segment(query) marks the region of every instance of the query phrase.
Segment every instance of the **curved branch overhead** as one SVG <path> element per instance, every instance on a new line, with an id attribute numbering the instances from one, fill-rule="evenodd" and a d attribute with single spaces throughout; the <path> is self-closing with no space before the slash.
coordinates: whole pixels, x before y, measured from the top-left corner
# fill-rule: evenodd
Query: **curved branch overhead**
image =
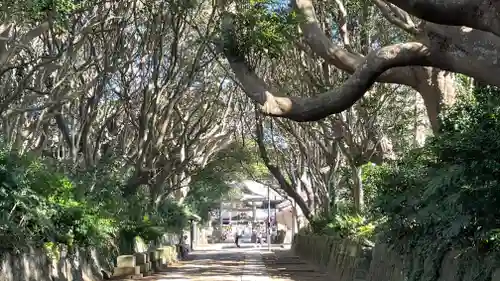
<path id="1" fill-rule="evenodd" d="M 455 26 L 467 26 L 479 30 L 492 33 L 500 37 L 500 5 L 497 1 L 483 0 L 448 0 L 444 1 L 432 0 L 387 0 L 391 3 L 412 15 L 426 21 L 444 25 Z"/>
<path id="2" fill-rule="evenodd" d="M 281 94 L 272 93 L 268 85 L 250 69 L 245 60 L 240 56 L 232 54 L 229 47 L 224 49 L 232 69 L 249 97 L 261 105 L 262 112 L 267 115 L 279 117 L 284 117 L 298 122 L 316 121 L 324 118 L 332 114 L 341 112 L 349 108 L 358 100 L 359 100 L 374 82 L 377 77 L 386 70 L 396 66 L 407 65 L 430 65 L 429 56 L 429 49 L 422 44 L 417 42 L 411 42 L 386 47 L 370 54 L 360 68 L 346 81 L 342 87 L 326 92 L 320 94 L 314 97 L 288 97 Z"/>
<path id="3" fill-rule="evenodd" d="M 267 84 L 248 65 L 243 54 L 235 48 L 236 32 L 232 26 L 231 12 L 224 12 L 222 28 L 230 40 L 225 40 L 224 53 L 235 75 L 243 87 L 247 95 L 262 106 L 262 112 L 271 116 L 282 117 L 301 122 L 319 120 L 333 114 L 344 111 L 360 99 L 373 83 L 378 82 L 393 83 L 407 85 L 419 91 L 423 98 L 434 131 L 439 130 L 437 120 L 443 101 L 454 100 L 453 78 L 447 71 L 468 75 L 492 85 L 500 86 L 500 80 L 497 74 L 500 70 L 498 55 L 500 51 L 497 24 L 496 6 L 487 1 L 446 1 L 446 3 L 423 0 L 411 1 L 386 1 L 394 4 L 387 9 L 396 10 L 396 17 L 388 20 L 399 23 L 403 28 L 417 34 L 415 41 L 387 46 L 373 51 L 366 57 L 345 50 L 335 45 L 322 31 L 317 21 L 312 0 L 292 0 L 292 6 L 304 16 L 305 20 L 299 24 L 305 41 L 314 53 L 330 64 L 353 75 L 340 87 L 308 98 L 273 92 Z M 423 20 L 417 29 L 408 15 L 420 15 L 425 11 L 432 13 L 434 8 L 439 16 L 423 15 Z M 382 10 L 385 6 L 381 0 L 376 3 Z M 382 14 L 389 18 L 389 10 L 383 10 Z M 454 12 L 459 10 L 462 16 L 458 18 Z M 483 16 L 479 18 L 477 12 Z M 439 25 L 443 23 L 450 25 Z"/>

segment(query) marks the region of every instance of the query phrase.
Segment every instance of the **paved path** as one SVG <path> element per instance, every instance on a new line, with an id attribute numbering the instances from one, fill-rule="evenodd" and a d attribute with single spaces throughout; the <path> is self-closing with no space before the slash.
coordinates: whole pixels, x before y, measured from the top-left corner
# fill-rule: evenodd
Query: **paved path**
<path id="1" fill-rule="evenodd" d="M 189 259 L 181 262 L 168 268 L 165 272 L 155 273 L 154 275 L 142 278 L 139 280 L 164 281 L 253 281 L 272 281 L 267 276 L 267 272 L 265 266 L 262 261 L 262 253 L 263 249 L 256 249 L 252 247 L 232 248 L 216 247 L 215 249 L 196 251 L 190 254 Z"/>
<path id="2" fill-rule="evenodd" d="M 327 273 L 323 272 L 317 267 L 310 264 L 302 260 L 289 251 L 285 250 L 274 250 L 274 253 L 263 253 L 263 260 L 267 270 L 270 280 L 275 281 L 332 281 L 332 279 Z"/>

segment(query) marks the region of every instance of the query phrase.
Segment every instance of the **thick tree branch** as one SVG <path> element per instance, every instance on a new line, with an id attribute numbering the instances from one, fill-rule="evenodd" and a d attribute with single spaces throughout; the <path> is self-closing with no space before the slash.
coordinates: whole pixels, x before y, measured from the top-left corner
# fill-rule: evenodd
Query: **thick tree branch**
<path id="1" fill-rule="evenodd" d="M 410 86 L 420 93 L 424 101 L 429 119 L 434 132 L 437 132 L 439 128 L 438 116 L 443 102 L 450 102 L 455 95 L 455 90 L 453 86 L 453 76 L 443 71 L 429 67 L 406 66 L 388 70 L 377 78 L 377 82 L 392 83 Z M 349 73 L 353 73 L 364 60 L 363 56 L 348 52 L 336 46 L 322 31 L 316 16 L 313 4 L 311 0 L 293 0 L 291 4 L 305 17 L 305 21 L 301 23 L 301 28 L 307 43 L 315 53 L 336 67 Z M 437 40 L 428 37 L 429 33 L 425 30 L 425 26 L 419 29 L 413 24 L 407 12 L 404 11 L 392 4 L 378 0 L 374 0 L 381 10 L 383 14 L 389 21 L 407 31 L 419 37 L 426 37 L 426 41 L 433 40 Z M 450 38 L 446 35 L 440 35 L 437 41 L 439 45 L 444 41 L 446 41 L 443 46 L 435 46 L 436 50 L 444 48 L 445 54 L 450 48 L 448 42 Z M 443 59 L 438 56 L 438 61 Z M 465 58 L 461 54 L 460 58 Z M 489 75 L 485 72 L 481 74 Z M 485 43 L 479 43 L 480 46 Z M 457 45 L 452 47 L 456 49 Z M 451 27 L 458 30 L 459 28 Z"/>
<path id="2" fill-rule="evenodd" d="M 339 46 L 335 45 L 333 41 L 325 35 L 321 28 L 317 19 L 312 0 L 292 0 L 291 5 L 305 18 L 300 24 L 304 39 L 316 55 L 318 55 L 330 64 L 350 74 L 354 73 L 359 66 L 364 62 L 365 58 L 361 55 L 350 52 L 345 50 Z M 416 87 L 417 81 L 413 78 L 415 77 L 412 68 L 397 68 L 386 71 L 384 74 L 377 78 L 377 82 L 392 83 L 407 85 L 412 87 Z"/>
<path id="3" fill-rule="evenodd" d="M 408 21 L 410 17 L 406 17 L 404 18 L 401 16 L 394 16 L 392 13 L 390 6 L 388 8 L 388 6 L 384 1 L 380 0 L 373 0 L 374 4 L 378 7 L 384 17 L 385 18 L 391 23 L 412 35 L 416 36 L 419 32 L 418 28 L 413 24 L 413 22 Z"/>
<path id="4" fill-rule="evenodd" d="M 444 25 L 455 26 L 467 26 L 475 29 L 493 33 L 498 36 L 500 36 L 500 6 L 499 1 L 483 0 L 462 0 L 458 1 L 418 0 L 387 0 L 410 14 L 426 21 Z"/>
<path id="5" fill-rule="evenodd" d="M 289 196 L 294 199 L 301 209 L 303 214 L 308 220 L 312 220 L 312 213 L 307 203 L 297 191 L 294 187 L 293 183 L 291 184 L 288 182 L 278 166 L 272 164 L 266 149 L 264 141 L 262 118 L 257 111 L 256 113 L 256 140 L 258 147 L 259 151 L 259 155 L 269 171 L 278 182 L 282 190 Z"/>
<path id="6" fill-rule="evenodd" d="M 261 105 L 263 113 L 269 115 L 283 117 L 296 121 L 302 122 L 319 120 L 332 114 L 341 112 L 350 107 L 360 98 L 364 95 L 365 91 L 374 83 L 376 78 L 386 70 L 392 67 L 406 65 L 431 64 L 427 59 L 430 51 L 423 44 L 416 42 L 410 42 L 386 47 L 370 54 L 365 61 L 349 79 L 345 83 L 342 87 L 308 98 L 279 96 L 272 93 L 266 83 L 249 68 L 244 58 L 241 54 L 235 53 L 235 48 L 230 46 L 224 47 L 224 52 L 229 62 L 232 69 L 249 97 Z"/>
<path id="7" fill-rule="evenodd" d="M 347 24 L 348 18 L 347 11 L 342 0 L 335 0 L 335 2 L 338 8 L 340 13 L 338 22 L 339 26 L 339 30 L 345 47 L 349 52 L 353 52 L 353 50 L 350 43 L 350 37 Z"/>
<path id="8" fill-rule="evenodd" d="M 319 34 L 313 41 L 319 44 L 319 54 L 330 56 L 335 65 L 339 65 L 341 69 L 349 69 L 355 66 L 355 71 L 342 87 L 309 98 L 291 97 L 273 93 L 264 81 L 254 73 L 245 60 L 245 56 L 238 48 L 231 14 L 226 13 L 223 19 L 223 29 L 227 38 L 223 43 L 223 51 L 233 71 L 249 97 L 261 105 L 264 114 L 282 117 L 301 122 L 319 120 L 329 115 L 341 112 L 354 104 L 375 81 L 380 81 L 411 85 L 421 93 L 428 109 L 429 116 L 436 117 L 433 126 L 434 131 L 438 128 L 437 119 L 441 102 L 442 92 L 440 80 L 447 79 L 446 75 L 438 79 L 433 68 L 421 68 L 427 71 L 413 72 L 413 82 L 409 83 L 408 69 L 401 68 L 395 72 L 386 70 L 400 66 L 431 66 L 436 68 L 465 74 L 480 79 L 486 83 L 493 85 L 500 86 L 497 74 L 500 69 L 500 62 L 496 59 L 500 50 L 499 38 L 483 31 L 439 25 L 428 23 L 422 27 L 424 32 L 418 42 L 403 43 L 385 47 L 371 53 L 360 62 L 358 57 L 337 47 L 330 48 L 332 41 L 326 40 L 320 29 L 309 34 Z M 319 29 L 311 5 L 304 11 L 311 16 L 306 25 L 314 29 Z M 305 5 L 311 2 L 308 0 L 295 0 Z M 385 79 L 376 80 L 380 77 L 385 77 Z"/>

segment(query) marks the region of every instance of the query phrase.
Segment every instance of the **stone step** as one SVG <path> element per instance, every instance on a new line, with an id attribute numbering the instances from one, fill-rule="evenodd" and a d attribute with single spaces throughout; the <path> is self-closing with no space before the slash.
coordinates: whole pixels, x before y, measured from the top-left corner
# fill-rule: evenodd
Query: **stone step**
<path id="1" fill-rule="evenodd" d="M 116 267 L 119 268 L 128 268 L 136 266 L 136 257 L 133 255 L 121 255 L 117 257 L 117 263 Z"/>
<path id="2" fill-rule="evenodd" d="M 115 267 L 113 271 L 113 277 L 133 276 L 135 276 L 141 274 L 139 266 L 134 266 L 132 267 Z"/>

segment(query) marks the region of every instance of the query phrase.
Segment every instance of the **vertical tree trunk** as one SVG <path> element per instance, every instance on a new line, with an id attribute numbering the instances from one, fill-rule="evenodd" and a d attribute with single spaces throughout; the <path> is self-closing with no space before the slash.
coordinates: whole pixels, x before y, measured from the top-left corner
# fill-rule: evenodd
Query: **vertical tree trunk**
<path id="1" fill-rule="evenodd" d="M 443 106 L 451 106 L 456 100 L 456 93 L 454 77 L 452 73 L 432 68 L 426 68 L 427 71 L 416 72 L 419 83 L 417 84 L 415 88 L 421 95 L 423 99 L 431 126 L 434 133 L 439 133 L 439 114 L 441 113 Z"/>
<path id="2" fill-rule="evenodd" d="M 352 194 L 353 192 L 354 206 L 354 210 L 356 214 L 362 214 L 364 206 L 364 196 L 362 178 L 362 168 L 361 166 L 360 166 L 353 167 L 354 176 L 353 178 L 354 184 Z"/>
<path id="3" fill-rule="evenodd" d="M 183 172 L 181 176 L 182 179 L 180 183 L 179 182 L 179 187 L 174 193 L 175 198 L 178 203 L 179 204 L 183 204 L 184 201 L 189 191 L 189 186 L 191 182 L 191 177 L 187 176 L 186 173 Z"/>
<path id="4" fill-rule="evenodd" d="M 334 180 L 330 179 L 328 183 L 328 210 L 327 208 L 328 215 L 334 215 L 337 213 L 336 186 L 336 180 Z"/>
<path id="5" fill-rule="evenodd" d="M 292 239 L 298 231 L 299 230 L 297 214 L 297 207 L 295 202 L 292 198 L 291 212 L 292 210 Z"/>

